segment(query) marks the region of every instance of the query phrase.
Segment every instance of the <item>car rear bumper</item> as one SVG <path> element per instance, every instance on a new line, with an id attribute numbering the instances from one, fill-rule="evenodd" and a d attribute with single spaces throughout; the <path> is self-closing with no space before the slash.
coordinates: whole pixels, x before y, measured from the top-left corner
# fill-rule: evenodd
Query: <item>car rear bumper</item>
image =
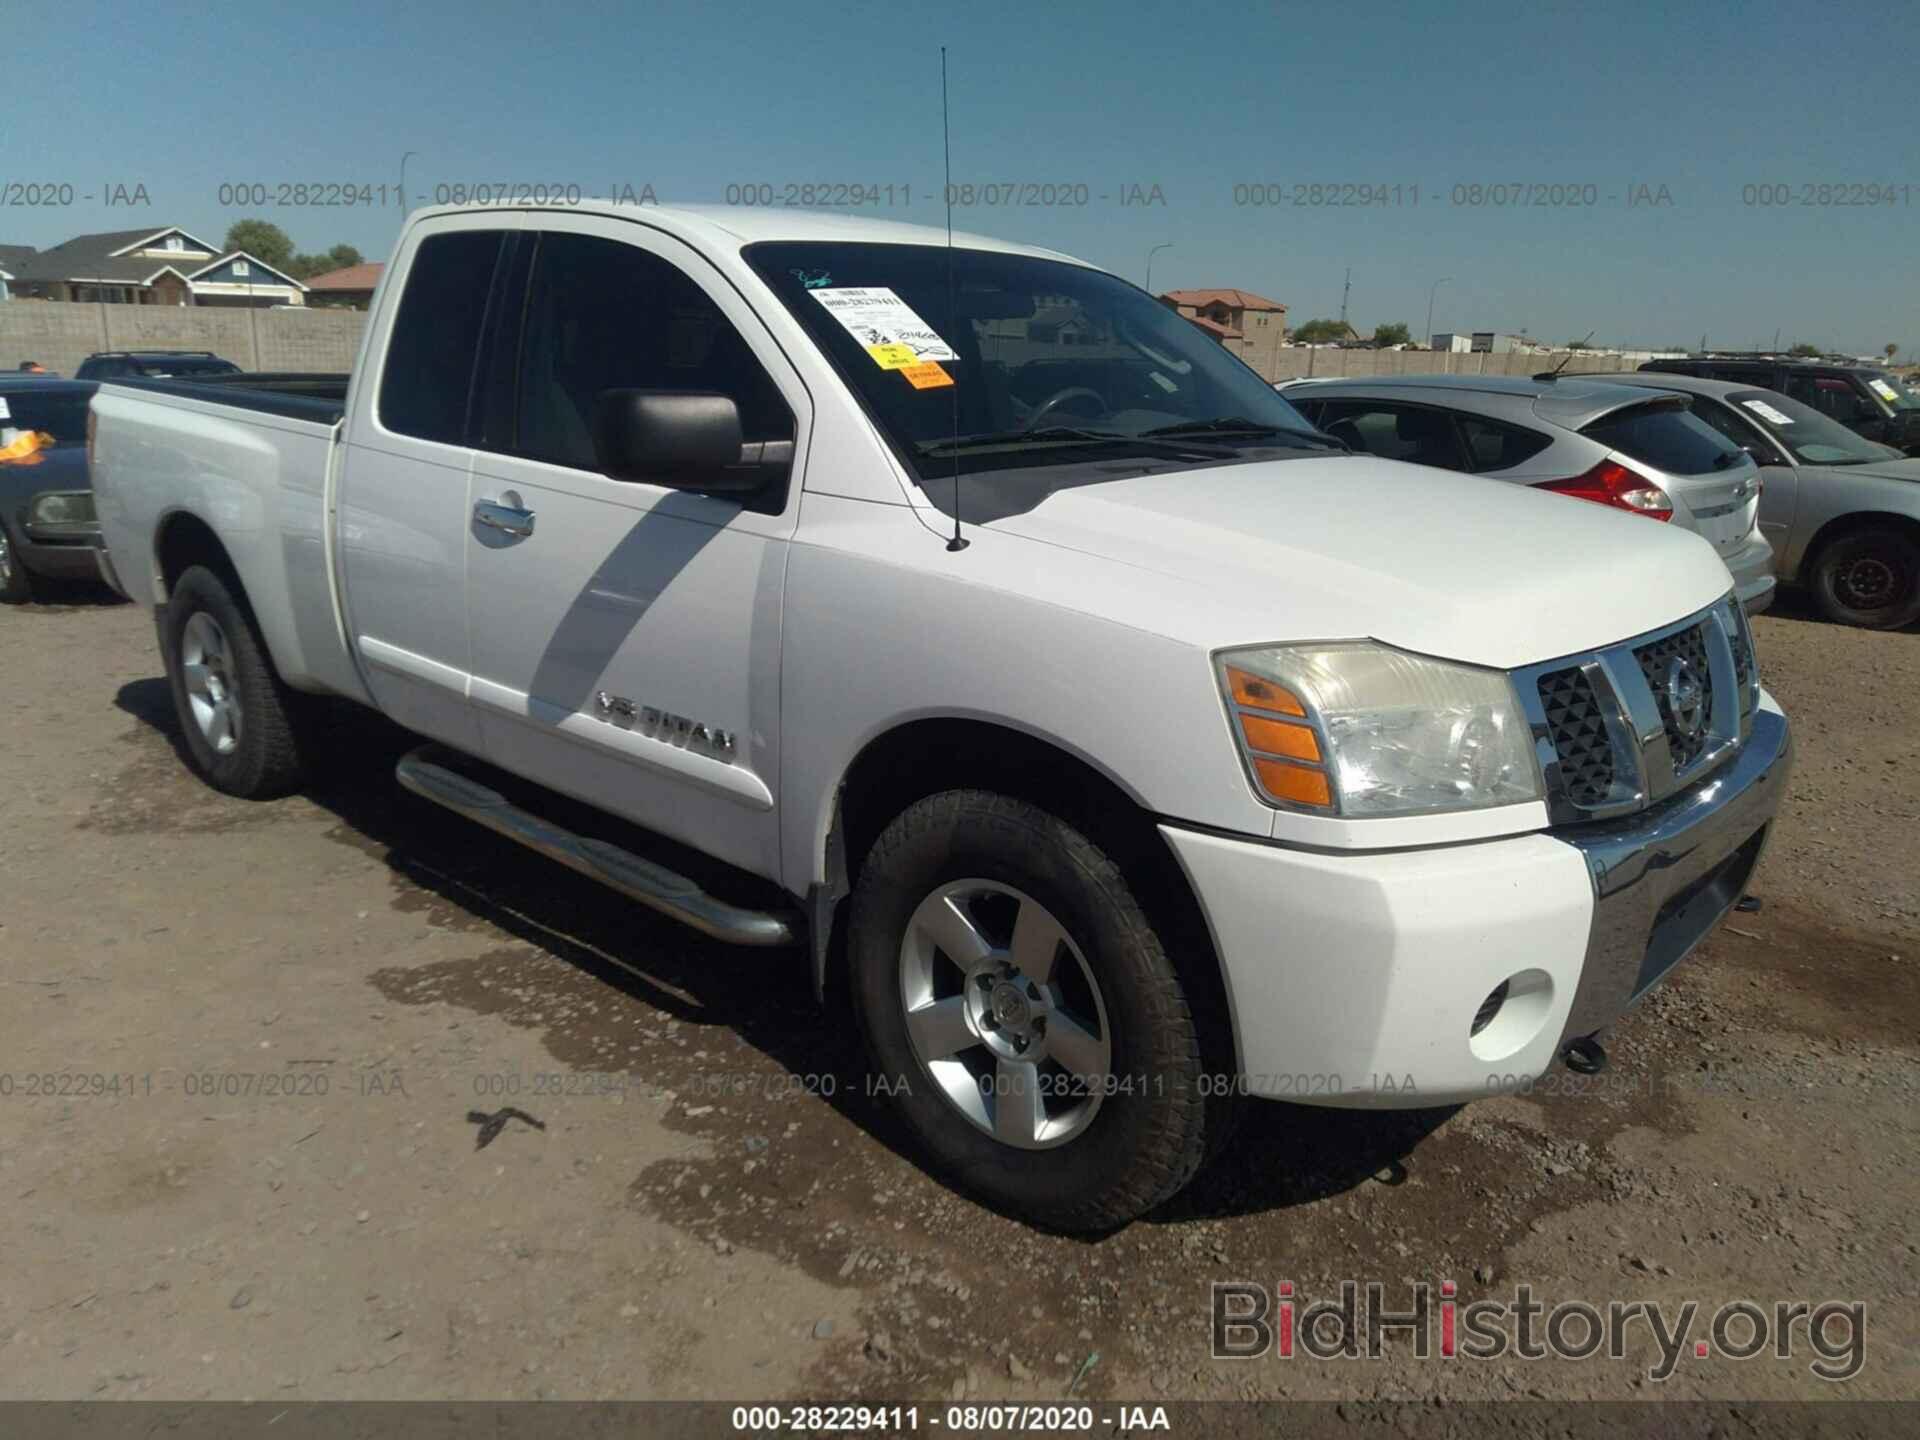
<path id="1" fill-rule="evenodd" d="M 1161 826 L 1200 899 L 1226 980 L 1239 1059 L 1238 1075 L 1215 1078 L 1255 1095 L 1314 1104 L 1390 1108 L 1457 1103 L 1523 1085 L 1549 1068 L 1569 1041 L 1606 1028 L 1698 945 L 1739 898 L 1760 856 L 1790 770 L 1791 736 L 1785 715 L 1764 695 L 1751 735 L 1738 754 L 1713 776 L 1639 816 L 1486 842 L 1422 850 L 1328 854 Z"/>
<path id="2" fill-rule="evenodd" d="M 1772 605 L 1777 585 L 1772 547 L 1756 528 L 1739 550 L 1724 557 L 1733 580 L 1736 594 L 1749 615 L 1761 613 Z"/>

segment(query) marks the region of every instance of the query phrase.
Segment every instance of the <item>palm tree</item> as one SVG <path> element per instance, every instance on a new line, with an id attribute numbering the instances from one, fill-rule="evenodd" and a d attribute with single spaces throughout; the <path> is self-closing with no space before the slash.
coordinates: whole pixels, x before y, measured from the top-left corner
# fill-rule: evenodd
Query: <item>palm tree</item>
<path id="1" fill-rule="evenodd" d="M 1900 348 L 1898 344 L 1890 342 L 1883 347 L 1883 353 L 1890 364 Z"/>

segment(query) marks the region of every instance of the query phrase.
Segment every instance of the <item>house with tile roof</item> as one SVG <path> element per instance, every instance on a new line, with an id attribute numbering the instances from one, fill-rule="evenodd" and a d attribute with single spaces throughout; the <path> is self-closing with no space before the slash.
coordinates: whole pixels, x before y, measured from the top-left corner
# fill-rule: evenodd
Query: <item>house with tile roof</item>
<path id="1" fill-rule="evenodd" d="M 1278 375 L 1278 355 L 1286 339 L 1286 305 L 1251 292 L 1235 288 L 1174 290 L 1161 294 L 1158 299 L 1240 357 L 1265 377 L 1274 378 Z"/>
<path id="2" fill-rule="evenodd" d="M 223 252 L 178 227 L 84 234 L 0 266 L 9 271 L 8 285 L 15 298 L 88 303 L 265 308 L 305 304 L 307 286 L 246 252 Z"/>
<path id="3" fill-rule="evenodd" d="M 309 304 L 316 307 L 367 309 L 384 269 L 383 262 L 368 262 L 338 269 L 310 277 L 307 282 Z"/>

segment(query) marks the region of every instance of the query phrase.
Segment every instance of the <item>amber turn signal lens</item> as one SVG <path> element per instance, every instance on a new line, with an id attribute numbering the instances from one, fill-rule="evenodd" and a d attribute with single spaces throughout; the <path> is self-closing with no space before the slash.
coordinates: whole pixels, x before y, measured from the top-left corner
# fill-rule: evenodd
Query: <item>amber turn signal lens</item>
<path id="1" fill-rule="evenodd" d="M 1276 761 L 1256 758 L 1253 763 L 1262 785 L 1272 797 L 1294 803 L 1331 808 L 1332 800 L 1329 779 L 1325 772 Z"/>
<path id="2" fill-rule="evenodd" d="M 1237 667 L 1227 666 L 1226 671 L 1233 698 L 1238 704 L 1304 718 L 1306 714 L 1303 704 L 1293 693 L 1274 682 Z"/>
<path id="3" fill-rule="evenodd" d="M 1315 733 L 1306 726 L 1240 713 L 1239 720 L 1247 745 L 1253 750 L 1318 763 L 1322 758 Z"/>

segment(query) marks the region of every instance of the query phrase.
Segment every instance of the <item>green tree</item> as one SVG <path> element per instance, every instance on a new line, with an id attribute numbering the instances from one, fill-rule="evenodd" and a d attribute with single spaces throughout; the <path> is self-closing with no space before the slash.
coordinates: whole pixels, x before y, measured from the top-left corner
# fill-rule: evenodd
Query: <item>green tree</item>
<path id="1" fill-rule="evenodd" d="M 1883 347 L 1883 352 L 1888 362 L 1891 363 L 1900 348 L 1899 344 L 1890 342 Z"/>
<path id="2" fill-rule="evenodd" d="M 223 244 L 226 252 L 243 251 L 271 267 L 284 272 L 291 263 L 294 255 L 293 242 L 281 228 L 270 222 L 258 219 L 244 219 L 236 222 L 228 228 Z"/>
<path id="3" fill-rule="evenodd" d="M 1590 348 L 1589 342 L 1584 339 L 1569 340 L 1563 348 L 1570 351 L 1581 351 Z"/>
<path id="4" fill-rule="evenodd" d="M 1339 321 L 1331 319 L 1313 319 L 1294 328 L 1292 338 L 1301 343 L 1326 343 L 1346 337 L 1346 329 Z"/>
<path id="5" fill-rule="evenodd" d="M 1411 338 L 1408 325 L 1402 322 L 1377 325 L 1371 341 L 1376 348 L 1386 348 L 1409 343 Z"/>
<path id="6" fill-rule="evenodd" d="M 1805 342 L 1794 343 L 1790 349 L 1789 354 L 1796 357 L 1818 358 L 1823 352 L 1821 347 Z"/>
<path id="7" fill-rule="evenodd" d="M 328 251 L 320 254 L 301 253 L 293 255 L 282 269 L 294 278 L 304 281 L 321 274 L 364 263 L 362 255 L 356 248 L 346 244 L 337 244 Z"/>

